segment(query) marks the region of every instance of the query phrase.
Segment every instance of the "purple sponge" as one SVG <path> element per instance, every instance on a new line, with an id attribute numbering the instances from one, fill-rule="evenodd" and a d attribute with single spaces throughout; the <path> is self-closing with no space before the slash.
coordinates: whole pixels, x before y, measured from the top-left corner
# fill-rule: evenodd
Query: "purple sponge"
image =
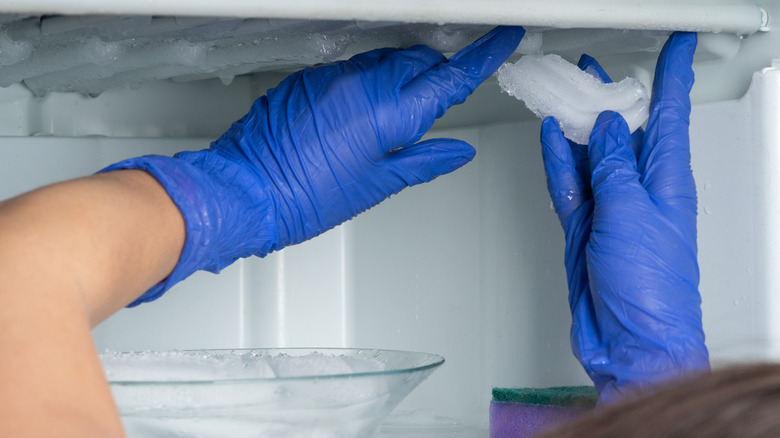
<path id="1" fill-rule="evenodd" d="M 598 397 L 594 387 L 583 386 L 567 386 L 563 387 L 539 388 L 494 388 L 490 409 L 490 438 L 528 438 L 542 431 L 565 423 L 594 408 Z"/>

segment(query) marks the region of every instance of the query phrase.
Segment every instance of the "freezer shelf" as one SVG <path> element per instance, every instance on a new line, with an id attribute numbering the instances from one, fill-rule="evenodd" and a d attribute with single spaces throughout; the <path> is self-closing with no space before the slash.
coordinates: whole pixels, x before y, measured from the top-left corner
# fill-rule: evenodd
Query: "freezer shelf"
<path id="1" fill-rule="evenodd" d="M 167 1 L 150 3 L 42 0 L 4 3 L 0 9 L 0 88 L 23 82 L 38 97 L 52 91 L 74 91 L 93 96 L 110 89 L 137 86 L 165 78 L 182 82 L 214 77 L 229 85 L 239 75 L 263 72 L 291 72 L 306 66 L 342 59 L 378 47 L 406 47 L 422 43 L 447 54 L 460 49 L 497 24 L 523 24 L 528 30 L 518 53 L 559 53 L 568 49 L 593 55 L 592 46 L 601 49 L 601 54 L 656 52 L 671 29 L 746 36 L 769 28 L 767 9 L 751 0 L 673 0 L 626 2 L 619 0 L 576 1 L 514 0 L 428 2 L 423 5 L 404 0 L 377 3 L 349 0 L 324 3 L 313 0 L 292 3 L 260 1 L 196 2 Z M 725 41 L 727 49 L 735 45 Z"/>
<path id="2" fill-rule="evenodd" d="M 593 0 L 586 2 L 575 0 L 494 0 L 475 2 L 471 0 L 433 0 L 422 2 L 411 0 L 392 0 L 380 2 L 368 2 L 361 0 L 333 0 L 326 2 L 315 0 L 302 0 L 294 2 L 282 2 L 274 0 L 235 0 L 220 2 L 205 0 L 174 0 L 151 2 L 135 2 L 95 0 L 68 1 L 58 0 L 8 0 L 0 7 L 0 11 L 14 13 L 53 14 L 136 14 L 240 17 L 294 18 L 442 23 L 484 23 L 566 28 L 601 28 L 679 30 L 751 34 L 767 26 L 767 14 L 753 0 L 647 0 L 627 2 L 622 0 Z"/>

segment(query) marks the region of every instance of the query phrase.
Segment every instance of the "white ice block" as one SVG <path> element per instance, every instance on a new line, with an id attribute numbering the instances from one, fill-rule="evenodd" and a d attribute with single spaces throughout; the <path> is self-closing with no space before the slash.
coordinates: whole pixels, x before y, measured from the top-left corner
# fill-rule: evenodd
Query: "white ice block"
<path id="1" fill-rule="evenodd" d="M 623 115 L 632 133 L 648 119 L 650 98 L 644 84 L 633 78 L 627 78 L 617 83 L 605 83 L 591 74 L 582 70 L 557 55 L 549 55 L 528 55 L 513 64 L 507 63 L 499 69 L 498 80 L 502 90 L 524 102 L 529 109 L 540 118 L 553 116 L 558 120 L 565 136 L 576 143 L 587 144 L 592 128 L 599 114 L 607 109 Z"/>

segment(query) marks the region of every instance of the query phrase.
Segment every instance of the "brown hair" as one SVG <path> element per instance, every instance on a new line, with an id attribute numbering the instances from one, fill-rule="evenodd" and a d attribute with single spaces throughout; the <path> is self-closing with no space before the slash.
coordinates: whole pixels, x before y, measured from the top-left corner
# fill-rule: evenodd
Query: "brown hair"
<path id="1" fill-rule="evenodd" d="M 668 384 L 651 395 L 632 397 L 621 403 L 603 407 L 581 417 L 577 420 L 538 436 L 537 438 L 672 438 L 741 438 L 780 437 L 780 364 L 756 364 L 737 366 L 707 373 L 685 381 Z"/>

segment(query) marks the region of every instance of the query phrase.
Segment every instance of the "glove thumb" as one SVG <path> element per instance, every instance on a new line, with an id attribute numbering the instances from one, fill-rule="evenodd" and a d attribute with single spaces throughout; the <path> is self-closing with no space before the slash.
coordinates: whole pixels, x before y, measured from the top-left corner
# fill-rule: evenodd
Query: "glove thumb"
<path id="1" fill-rule="evenodd" d="M 382 163 L 381 178 L 389 187 L 392 193 L 396 193 L 406 187 L 430 181 L 441 175 L 449 173 L 459 168 L 472 160 L 475 155 L 474 147 L 463 141 L 454 139 L 439 138 L 424 141 L 398 150 L 388 155 Z"/>

